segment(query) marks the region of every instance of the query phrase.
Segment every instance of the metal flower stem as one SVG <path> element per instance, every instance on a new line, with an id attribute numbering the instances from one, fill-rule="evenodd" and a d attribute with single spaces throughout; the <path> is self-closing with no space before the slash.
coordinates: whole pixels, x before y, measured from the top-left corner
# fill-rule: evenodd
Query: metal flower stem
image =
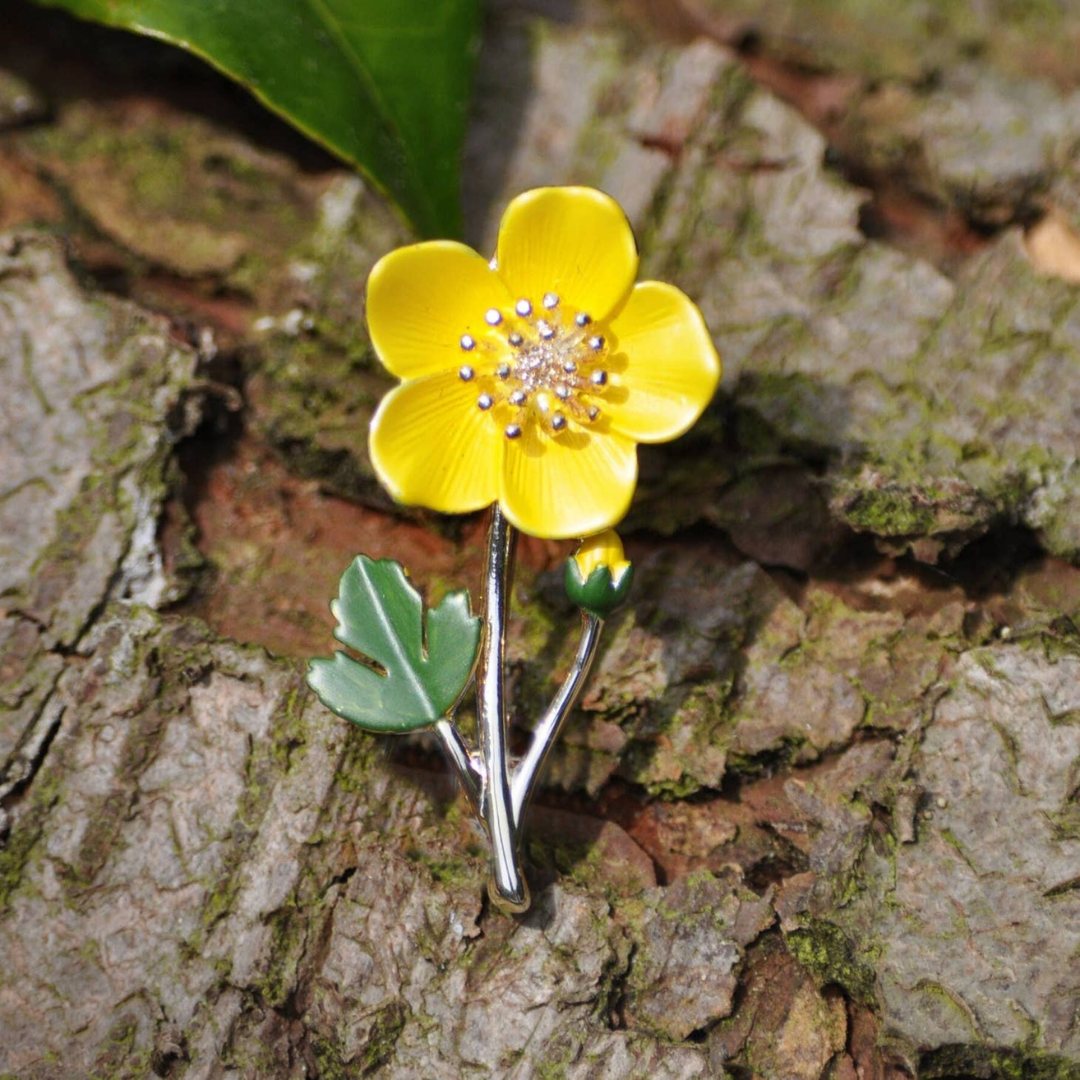
<path id="1" fill-rule="evenodd" d="M 520 844 L 524 815 L 539 776 L 562 727 L 582 687 L 596 652 L 603 620 L 593 614 L 582 612 L 582 634 L 574 661 L 564 681 L 535 730 L 525 757 L 511 771 L 507 753 L 507 722 L 504 691 L 506 614 L 516 534 L 496 504 L 491 511 L 482 603 L 484 630 L 476 676 L 480 763 L 475 762 L 448 734 L 440 733 L 452 761 L 485 824 L 493 849 L 493 877 L 488 889 L 493 901 L 503 912 L 518 913 L 528 909 L 529 891 L 520 867 Z M 480 770 L 480 787 L 478 800 L 469 766 Z"/>
<path id="2" fill-rule="evenodd" d="M 479 753 L 471 751 L 450 718 L 442 718 L 434 729 L 475 813 L 481 819 L 490 838 L 493 855 L 493 875 L 488 890 L 494 904 L 507 913 L 521 913 L 529 907 L 529 891 L 520 866 L 520 845 L 523 819 L 537 781 L 561 729 L 582 688 L 595 655 L 604 620 L 582 611 L 582 632 L 574 662 L 563 683 L 535 729 L 528 753 L 511 769 L 507 750 L 508 734 L 504 687 L 506 618 L 516 533 L 496 505 L 491 512 L 481 608 L 484 625 L 476 673 Z"/>
<path id="3" fill-rule="evenodd" d="M 535 729 L 529 749 L 514 771 L 511 786 L 513 818 L 516 827 L 520 828 L 537 780 L 564 723 L 586 679 L 596 652 L 604 620 L 595 615 L 582 611 L 582 630 L 574 662 L 562 685 Z"/>
<path id="4" fill-rule="evenodd" d="M 481 813 L 492 848 L 493 877 L 488 887 L 492 902 L 504 912 L 517 913 L 527 910 L 530 901 L 528 887 L 521 871 L 519 849 L 519 833 L 514 819 L 507 748 L 507 728 L 504 689 L 504 664 L 507 603 L 516 533 L 496 503 L 491 510 L 481 606 L 484 622 L 476 675 L 476 694 L 479 750 L 482 761 Z"/>
<path id="5" fill-rule="evenodd" d="M 475 754 L 468 749 L 460 732 L 449 718 L 444 717 L 437 722 L 434 730 L 442 745 L 445 754 L 458 777 L 464 789 L 474 813 L 481 816 L 482 795 L 481 788 L 482 772 Z"/>

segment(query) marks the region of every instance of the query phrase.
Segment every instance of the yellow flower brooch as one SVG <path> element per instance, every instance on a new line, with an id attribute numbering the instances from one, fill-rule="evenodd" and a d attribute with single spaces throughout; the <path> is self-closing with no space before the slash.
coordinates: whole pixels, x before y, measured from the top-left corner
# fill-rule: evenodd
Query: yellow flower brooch
<path id="1" fill-rule="evenodd" d="M 369 275 L 366 311 L 372 342 L 385 368 L 404 381 L 384 399 L 371 425 L 370 450 L 376 472 L 397 500 L 448 513 L 468 512 L 498 503 L 511 523 L 528 534 L 548 538 L 582 537 L 615 525 L 627 512 L 637 479 L 636 444 L 669 441 L 689 429 L 711 399 L 721 372 L 718 357 L 699 310 L 679 289 L 657 282 L 636 283 L 638 256 L 632 230 L 618 203 L 597 190 L 572 187 L 535 189 L 513 200 L 501 221 L 496 258 L 490 263 L 462 244 L 435 241 L 402 248 L 383 257 Z"/>
<path id="2" fill-rule="evenodd" d="M 464 245 L 446 240 L 421 243 L 386 254 L 373 268 L 367 286 L 367 319 L 373 345 L 384 366 L 403 382 L 384 397 L 371 424 L 369 443 L 374 470 L 397 501 L 451 514 L 491 507 L 487 560 L 478 617 L 464 592 L 451 594 L 429 611 L 397 562 L 358 556 L 343 577 L 332 611 L 339 622 L 334 635 L 363 660 L 339 650 L 333 658 L 312 660 L 308 681 L 329 709 L 369 730 L 402 732 L 430 728 L 438 739 L 492 845 L 493 869 L 489 893 L 500 910 L 515 913 L 527 909 L 530 895 L 519 863 L 523 816 L 544 762 L 585 681 L 605 618 L 626 598 L 633 574 L 613 527 L 626 514 L 637 482 L 637 444 L 674 440 L 694 423 L 712 398 L 720 375 L 719 359 L 699 310 L 679 289 L 659 282 L 635 283 L 639 258 L 630 225 L 617 202 L 593 188 L 540 188 L 513 199 L 502 218 L 495 257 L 490 263 Z M 583 614 L 576 660 L 546 711 L 535 722 L 530 750 L 516 763 L 508 757 L 504 667 L 506 605 L 517 530 L 539 537 L 582 539 L 566 570 L 567 593 Z M 471 685 L 476 684 L 477 746 L 470 747 L 453 719 Z"/>

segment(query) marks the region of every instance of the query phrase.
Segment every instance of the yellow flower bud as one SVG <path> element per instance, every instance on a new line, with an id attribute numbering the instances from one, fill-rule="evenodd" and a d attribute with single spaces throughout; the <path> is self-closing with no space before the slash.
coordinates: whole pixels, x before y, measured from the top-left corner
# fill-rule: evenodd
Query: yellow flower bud
<path id="1" fill-rule="evenodd" d="M 568 595 L 579 607 L 601 618 L 605 618 L 626 600 L 633 576 L 632 563 L 625 558 L 622 544 L 617 534 L 611 529 L 585 538 L 567 562 L 565 584 Z"/>
<path id="2" fill-rule="evenodd" d="M 625 559 L 623 546 L 617 533 L 613 530 L 606 530 L 584 539 L 572 555 L 583 580 L 587 580 L 596 568 L 606 565 L 611 575 L 612 584 L 617 587 L 623 576 L 631 567 L 631 562 Z"/>

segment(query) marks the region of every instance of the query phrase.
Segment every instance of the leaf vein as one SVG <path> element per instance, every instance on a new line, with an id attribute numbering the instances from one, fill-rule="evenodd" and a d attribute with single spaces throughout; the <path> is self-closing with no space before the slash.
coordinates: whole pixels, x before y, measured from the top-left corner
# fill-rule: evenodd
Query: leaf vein
<path id="1" fill-rule="evenodd" d="M 408 162 L 410 173 L 414 176 L 418 175 L 418 164 L 415 160 L 409 140 L 405 139 L 392 111 L 380 91 L 376 81 L 362 58 L 353 47 L 341 22 L 323 0 L 304 0 L 317 18 L 323 22 L 343 55 L 378 107 L 381 115 L 394 134 L 399 147 Z M 417 192 L 427 205 L 428 212 L 435 210 L 423 185 L 417 185 Z"/>

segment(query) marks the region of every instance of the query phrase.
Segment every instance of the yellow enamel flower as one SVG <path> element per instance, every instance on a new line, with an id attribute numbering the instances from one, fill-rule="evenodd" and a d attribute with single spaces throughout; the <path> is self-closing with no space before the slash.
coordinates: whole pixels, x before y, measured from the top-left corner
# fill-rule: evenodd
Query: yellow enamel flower
<path id="1" fill-rule="evenodd" d="M 582 537 L 611 527 L 626 514 L 637 480 L 636 444 L 674 440 L 696 421 L 714 393 L 721 371 L 718 357 L 699 310 L 680 290 L 659 282 L 635 283 L 639 260 L 631 227 L 613 199 L 593 189 L 567 187 L 534 189 L 513 200 L 501 221 L 496 257 L 490 264 L 466 246 L 450 241 L 425 242 L 393 251 L 374 266 L 367 286 L 367 318 L 373 344 L 386 369 L 404 381 L 381 402 L 370 429 L 370 455 L 380 479 L 398 501 L 449 513 L 469 512 L 498 502 L 509 521 L 526 533 L 543 538 Z"/>

